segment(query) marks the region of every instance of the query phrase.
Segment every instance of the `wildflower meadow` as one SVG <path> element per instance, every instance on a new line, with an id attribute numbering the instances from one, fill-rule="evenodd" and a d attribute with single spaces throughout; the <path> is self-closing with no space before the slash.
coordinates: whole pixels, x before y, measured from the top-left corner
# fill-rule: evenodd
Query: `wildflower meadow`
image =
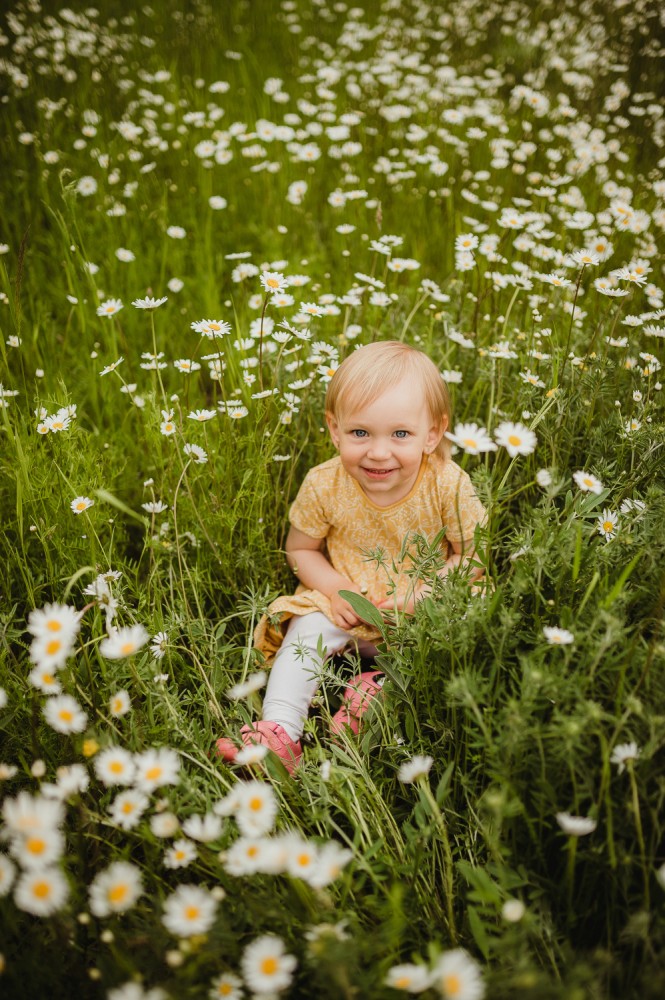
<path id="1" fill-rule="evenodd" d="M 656 0 L 158 0 L 148 3 L 8 0 L 0 14 L 1 211 L 0 232 L 0 995 L 9 999 L 168 1000 L 277 997 L 372 1000 L 418 994 L 429 1000 L 655 1000 L 665 995 L 665 538 L 663 385 L 665 180 L 664 7 Z M 323 420 L 326 383 L 350 351 L 375 340 L 403 340 L 424 350 L 437 364 L 454 400 L 449 443 L 489 514 L 475 541 L 483 578 L 475 587 L 462 571 L 437 578 L 437 550 L 421 538 L 416 569 L 434 588 L 410 613 L 384 613 L 359 596 L 354 607 L 382 631 L 377 665 L 387 676 L 357 735 L 330 733 L 330 720 L 358 663 L 327 659 L 296 774 L 255 746 L 228 766 L 210 751 L 259 713 L 267 667 L 251 638 L 270 601 L 296 587 L 283 555 L 290 505 L 307 470 L 335 454 Z"/>

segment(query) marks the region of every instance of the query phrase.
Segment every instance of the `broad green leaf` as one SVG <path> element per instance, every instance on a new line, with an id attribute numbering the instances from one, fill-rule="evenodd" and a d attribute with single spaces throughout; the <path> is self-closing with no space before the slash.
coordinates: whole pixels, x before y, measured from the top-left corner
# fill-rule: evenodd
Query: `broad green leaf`
<path id="1" fill-rule="evenodd" d="M 349 603 L 357 615 L 364 621 L 382 631 L 385 624 L 383 617 L 378 609 L 366 598 L 356 593 L 345 590 L 341 590 L 339 595 Z"/>

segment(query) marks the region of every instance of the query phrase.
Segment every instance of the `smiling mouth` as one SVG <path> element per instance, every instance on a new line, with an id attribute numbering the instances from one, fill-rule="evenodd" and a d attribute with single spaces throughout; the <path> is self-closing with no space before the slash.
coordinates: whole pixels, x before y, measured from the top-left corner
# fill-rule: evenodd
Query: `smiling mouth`
<path id="1" fill-rule="evenodd" d="M 378 479 L 385 478 L 389 475 L 396 470 L 392 469 L 371 469 L 363 467 L 363 471 L 371 478 Z"/>

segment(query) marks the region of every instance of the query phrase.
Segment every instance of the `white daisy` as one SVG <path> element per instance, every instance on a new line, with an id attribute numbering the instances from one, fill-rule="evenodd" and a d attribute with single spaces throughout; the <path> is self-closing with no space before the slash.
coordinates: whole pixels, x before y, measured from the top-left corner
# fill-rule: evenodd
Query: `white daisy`
<path id="1" fill-rule="evenodd" d="M 627 762 L 636 760 L 641 756 L 641 752 L 636 742 L 629 742 L 631 743 L 621 744 L 615 746 L 610 757 L 610 761 L 618 766 L 618 773 L 621 774 L 625 769 Z"/>
<path id="2" fill-rule="evenodd" d="M 567 812 L 560 812 L 556 814 L 556 819 L 563 832 L 570 836 L 574 836 L 578 837 L 588 835 L 594 832 L 597 826 L 597 821 L 589 817 L 576 816 L 572 815 Z"/>
<path id="3" fill-rule="evenodd" d="M 119 299 L 108 299 L 100 304 L 96 311 L 98 316 L 110 318 L 117 313 L 123 308 L 123 302 Z"/>
<path id="4" fill-rule="evenodd" d="M 43 693 L 48 695 L 59 694 L 62 692 L 62 688 L 52 667 L 40 664 L 34 667 L 28 676 L 28 682 Z"/>
<path id="5" fill-rule="evenodd" d="M 212 1000 L 241 1000 L 244 995 L 242 980 L 238 977 L 231 973 L 225 972 L 215 978 L 211 983 L 208 996 Z"/>
<path id="6" fill-rule="evenodd" d="M 602 535 L 607 542 L 614 538 L 617 532 L 619 524 L 619 518 L 617 513 L 605 508 L 600 516 L 598 517 L 597 526 L 598 533 Z"/>
<path id="7" fill-rule="evenodd" d="M 14 893 L 14 902 L 18 908 L 35 916 L 42 917 L 47 917 L 61 909 L 66 903 L 69 893 L 69 886 L 64 876 L 60 870 L 54 867 L 29 870 L 23 874 L 16 885 Z"/>
<path id="8" fill-rule="evenodd" d="M 556 645 L 566 645 L 574 643 L 574 634 L 568 630 L 559 627 L 545 626 L 543 629 L 543 633 L 549 644 Z"/>
<path id="9" fill-rule="evenodd" d="M 591 492 L 597 495 L 602 494 L 604 487 L 600 480 L 591 474 L 583 470 L 573 473 L 573 478 L 580 490 L 587 492 Z"/>
<path id="10" fill-rule="evenodd" d="M 56 695 L 48 700 L 43 708 L 43 714 L 48 724 L 58 732 L 65 734 L 83 732 L 87 725 L 87 716 L 75 699 L 68 695 Z"/>
<path id="11" fill-rule="evenodd" d="M 97 754 L 94 761 L 94 768 L 96 776 L 107 787 L 117 785 L 131 785 L 135 775 L 135 766 L 132 754 L 123 748 L 111 746 Z"/>
<path id="12" fill-rule="evenodd" d="M 423 965 L 402 964 L 391 967 L 384 980 L 384 984 L 394 990 L 400 990 L 412 993 L 421 993 L 429 987 L 431 976 L 429 969 Z"/>
<path id="13" fill-rule="evenodd" d="M 267 676 L 265 671 L 258 671 L 250 676 L 243 682 L 235 685 L 227 691 L 227 696 L 233 700 L 240 700 L 248 697 L 255 692 L 261 689 L 266 684 Z"/>
<path id="14" fill-rule="evenodd" d="M 185 820 L 182 825 L 183 832 L 192 839 L 204 843 L 209 843 L 219 839 L 222 831 L 222 819 L 213 813 L 209 812 L 203 815 L 192 815 Z"/>
<path id="15" fill-rule="evenodd" d="M 162 921 L 168 931 L 179 937 L 187 937 L 206 933 L 214 922 L 217 904 L 210 892 L 200 886 L 184 884 L 178 887 L 164 902 Z"/>
<path id="16" fill-rule="evenodd" d="M 432 973 L 430 982 L 444 1000 L 482 1000 L 485 994 L 485 989 L 479 966 L 464 949 L 454 949 L 443 954 L 435 964 Z"/>
<path id="17" fill-rule="evenodd" d="M 245 981 L 251 990 L 260 995 L 282 991 L 290 986 L 297 963 L 295 957 L 285 952 L 285 944 L 279 937 L 272 935 L 262 935 L 245 948 L 241 961 L 241 966 Z"/>
<path id="18" fill-rule="evenodd" d="M 275 874 L 283 871 L 283 853 L 280 844 L 276 844 L 273 839 L 257 837 L 240 837 L 227 849 L 223 856 L 223 867 L 230 876 L 241 877 L 258 873 L 268 873 Z"/>
<path id="19" fill-rule="evenodd" d="M 319 848 L 317 863 L 315 868 L 307 879 L 308 884 L 316 888 L 325 888 L 338 878 L 344 868 L 353 859 L 353 852 L 334 841 L 332 841 Z"/>
<path id="20" fill-rule="evenodd" d="M 168 646 L 169 637 L 167 632 L 159 631 L 151 640 L 151 645 L 150 650 L 154 659 L 159 660 L 164 657 Z"/>
<path id="21" fill-rule="evenodd" d="M 49 829 L 44 828 L 13 837 L 11 844 L 11 852 L 22 868 L 39 869 L 51 866 L 61 859 L 65 846 L 65 838 L 59 829 L 55 828 Z"/>
<path id="22" fill-rule="evenodd" d="M 164 304 L 169 298 L 165 296 L 158 299 L 151 297 L 146 297 L 142 299 L 137 299 L 132 302 L 132 305 L 139 309 L 146 310 L 153 310 Z"/>
<path id="23" fill-rule="evenodd" d="M 510 457 L 513 458 L 518 456 L 531 454 L 536 449 L 537 441 L 536 434 L 522 424 L 504 421 L 495 429 L 495 439 L 499 445 L 505 447 Z"/>
<path id="24" fill-rule="evenodd" d="M 94 505 L 94 501 L 90 498 L 85 496 L 78 496 L 73 499 L 70 504 L 71 510 L 76 514 L 80 514 Z"/>
<path id="25" fill-rule="evenodd" d="M 149 799 L 145 794 L 135 789 L 130 789 L 118 794 L 111 804 L 108 811 L 114 824 L 125 830 L 133 829 L 140 821 L 143 814 L 149 805 Z"/>
<path id="26" fill-rule="evenodd" d="M 28 631 L 35 637 L 56 635 L 61 637 L 66 635 L 73 636 L 78 633 L 80 626 L 80 614 L 75 608 L 67 605 L 53 604 L 47 604 L 44 608 L 31 611 L 28 617 Z"/>
<path id="27" fill-rule="evenodd" d="M 453 433 L 449 432 L 445 432 L 445 436 L 451 441 L 466 452 L 470 454 L 478 454 L 482 452 L 497 451 L 497 445 L 492 441 L 484 427 L 480 427 L 475 423 L 462 423 L 456 425 Z"/>
<path id="28" fill-rule="evenodd" d="M 410 760 L 403 763 L 400 767 L 398 773 L 399 780 L 405 783 L 412 783 L 422 776 L 427 775 L 433 763 L 433 758 L 428 755 L 416 755 Z"/>
<path id="29" fill-rule="evenodd" d="M 191 841 L 184 839 L 179 839 L 173 843 L 172 847 L 165 852 L 164 859 L 164 866 L 170 869 L 176 869 L 186 867 L 197 857 L 197 848 Z"/>
<path id="30" fill-rule="evenodd" d="M 113 914 L 125 912 L 133 906 L 143 891 L 141 875 L 139 868 L 128 862 L 120 861 L 111 864 L 108 868 L 96 875 L 89 887 L 90 910 L 96 917 L 105 917 Z"/>
<path id="31" fill-rule="evenodd" d="M 117 660 L 122 659 L 135 653 L 150 639 L 149 634 L 142 624 L 136 625 L 115 630 L 109 637 L 102 640 L 99 646 L 99 653 L 107 659 Z"/>
<path id="32" fill-rule="evenodd" d="M 110 697 L 109 704 L 109 711 L 112 716 L 116 718 L 122 717 L 131 710 L 131 700 L 127 690 L 119 690 Z"/>
<path id="33" fill-rule="evenodd" d="M 156 749 L 151 749 L 135 756 L 136 772 L 136 777 L 135 781 L 138 788 L 149 793 L 158 787 L 177 784 L 179 780 L 180 759 L 175 750 L 164 747 Z"/>
<path id="34" fill-rule="evenodd" d="M 272 786 L 265 782 L 252 780 L 239 783 L 235 790 L 237 794 L 235 815 L 238 826 L 242 834 L 246 836 L 261 836 L 272 830 L 277 813 L 278 805 Z"/>
<path id="35" fill-rule="evenodd" d="M 3 801 L 2 814 L 9 836 L 27 835 L 33 832 L 52 829 L 60 827 L 64 820 L 64 807 L 60 801 L 49 799 L 42 796 L 33 796 L 23 790 L 14 798 L 8 798 Z"/>

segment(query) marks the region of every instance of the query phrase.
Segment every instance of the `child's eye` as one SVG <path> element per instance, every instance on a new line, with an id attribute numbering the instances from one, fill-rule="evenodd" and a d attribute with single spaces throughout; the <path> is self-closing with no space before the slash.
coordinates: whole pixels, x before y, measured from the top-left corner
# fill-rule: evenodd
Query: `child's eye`
<path id="1" fill-rule="evenodd" d="M 355 429 L 351 431 L 352 436 L 357 438 L 361 438 L 365 437 L 368 433 L 364 430 L 360 429 Z"/>
<path id="2" fill-rule="evenodd" d="M 395 436 L 400 439 L 404 439 L 408 437 L 409 436 L 409 432 L 405 430 L 398 430 L 396 431 L 395 432 Z"/>

